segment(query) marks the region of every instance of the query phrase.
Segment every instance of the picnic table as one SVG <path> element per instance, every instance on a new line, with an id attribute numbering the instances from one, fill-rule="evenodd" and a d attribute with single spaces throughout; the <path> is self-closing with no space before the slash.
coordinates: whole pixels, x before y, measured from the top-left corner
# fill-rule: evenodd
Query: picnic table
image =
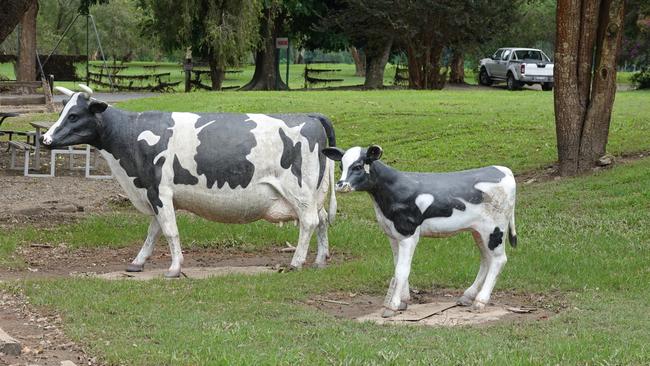
<path id="1" fill-rule="evenodd" d="M 10 137 L 8 137 L 9 141 L 11 141 L 13 137 L 14 133 L 16 135 L 26 136 L 27 141 L 29 144 L 30 137 L 31 137 L 35 136 L 33 132 L 26 131 L 28 132 L 23 131 L 5 130 L 0 130 L 0 136 L 6 134 Z M 16 117 L 20 115 L 17 113 L 12 113 L 0 112 L 0 126 L 1 126 L 5 119 L 11 117 Z"/>

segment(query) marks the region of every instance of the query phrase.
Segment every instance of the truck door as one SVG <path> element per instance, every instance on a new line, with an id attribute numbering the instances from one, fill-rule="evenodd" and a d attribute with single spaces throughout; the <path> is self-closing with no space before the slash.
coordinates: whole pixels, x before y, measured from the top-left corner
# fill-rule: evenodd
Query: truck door
<path id="1" fill-rule="evenodd" d="M 510 49 L 505 49 L 501 56 L 499 60 L 495 61 L 493 76 L 499 78 L 505 79 L 507 70 L 507 66 L 511 53 L 512 53 Z"/>
<path id="2" fill-rule="evenodd" d="M 493 62 L 486 62 L 485 66 L 490 76 L 494 77 L 495 76 L 495 72 L 497 68 L 498 63 L 500 62 L 501 56 L 503 53 L 504 49 L 499 49 L 490 57 L 492 61 Z"/>

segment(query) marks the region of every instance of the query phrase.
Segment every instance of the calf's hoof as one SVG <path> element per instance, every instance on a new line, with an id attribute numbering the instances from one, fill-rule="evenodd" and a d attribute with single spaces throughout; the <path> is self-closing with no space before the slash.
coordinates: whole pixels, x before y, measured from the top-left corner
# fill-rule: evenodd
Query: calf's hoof
<path id="1" fill-rule="evenodd" d="M 167 271 L 164 275 L 165 278 L 171 278 L 169 279 L 175 278 L 179 278 L 181 274 L 181 270 L 179 269 L 177 270 L 171 270 Z"/>
<path id="2" fill-rule="evenodd" d="M 382 318 L 390 318 L 395 316 L 399 313 L 398 312 L 390 309 L 384 309 L 383 313 L 382 314 Z"/>
<path id="3" fill-rule="evenodd" d="M 486 307 L 486 303 L 476 300 L 475 300 L 472 305 L 471 307 L 471 311 L 479 313 L 484 311 L 485 307 Z"/>
<path id="4" fill-rule="evenodd" d="M 457 299 L 456 304 L 462 306 L 471 306 L 472 304 L 472 300 L 464 295 Z"/>
<path id="5" fill-rule="evenodd" d="M 407 309 L 408 305 L 406 302 L 402 301 L 398 307 L 397 311 L 405 311 Z"/>
<path id="6" fill-rule="evenodd" d="M 144 264 L 139 265 L 131 263 L 127 266 L 126 272 L 142 272 L 144 267 Z"/>
<path id="7" fill-rule="evenodd" d="M 311 266 L 314 268 L 319 269 L 323 269 L 327 267 L 327 263 L 326 262 L 318 263 L 320 262 L 316 262 Z"/>
<path id="8" fill-rule="evenodd" d="M 302 270 L 302 265 L 297 265 L 291 264 L 290 266 L 289 264 L 288 270 L 291 271 L 298 271 Z"/>

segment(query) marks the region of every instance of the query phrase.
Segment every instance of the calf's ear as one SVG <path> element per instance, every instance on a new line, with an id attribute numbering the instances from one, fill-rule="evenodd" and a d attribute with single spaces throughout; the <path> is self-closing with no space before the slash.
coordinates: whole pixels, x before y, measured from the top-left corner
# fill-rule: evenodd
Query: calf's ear
<path id="1" fill-rule="evenodd" d="M 324 149 L 323 148 L 322 152 L 325 156 L 332 160 L 337 161 L 341 161 L 342 158 L 345 153 L 345 150 L 343 150 L 337 147 L 328 147 Z"/>
<path id="2" fill-rule="evenodd" d="M 69 99 L 65 98 L 67 99 L 63 99 L 62 102 L 63 106 L 65 107 L 65 106 L 69 101 Z"/>
<path id="3" fill-rule="evenodd" d="M 365 163 L 370 163 L 381 158 L 383 151 L 381 147 L 377 145 L 370 145 L 367 149 Z"/>
<path id="4" fill-rule="evenodd" d="M 96 113 L 100 113 L 104 112 L 107 108 L 108 107 L 107 103 L 99 101 L 94 101 L 93 99 L 89 105 L 89 111 L 94 114 Z"/>

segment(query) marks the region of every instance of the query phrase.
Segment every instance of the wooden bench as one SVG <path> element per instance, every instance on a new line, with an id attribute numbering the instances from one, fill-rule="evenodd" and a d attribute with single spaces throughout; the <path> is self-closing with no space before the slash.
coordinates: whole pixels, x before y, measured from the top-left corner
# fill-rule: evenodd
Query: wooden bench
<path id="1" fill-rule="evenodd" d="M 17 141 L 9 141 L 9 148 L 11 155 L 10 169 L 15 170 L 23 170 L 24 176 L 31 177 L 51 177 L 55 175 L 52 169 L 51 169 L 49 174 L 34 174 L 29 172 L 30 166 L 30 154 L 35 150 L 35 146 L 25 142 Z M 24 162 L 22 168 L 16 166 L 16 157 L 18 150 L 22 153 L 24 157 Z"/>

